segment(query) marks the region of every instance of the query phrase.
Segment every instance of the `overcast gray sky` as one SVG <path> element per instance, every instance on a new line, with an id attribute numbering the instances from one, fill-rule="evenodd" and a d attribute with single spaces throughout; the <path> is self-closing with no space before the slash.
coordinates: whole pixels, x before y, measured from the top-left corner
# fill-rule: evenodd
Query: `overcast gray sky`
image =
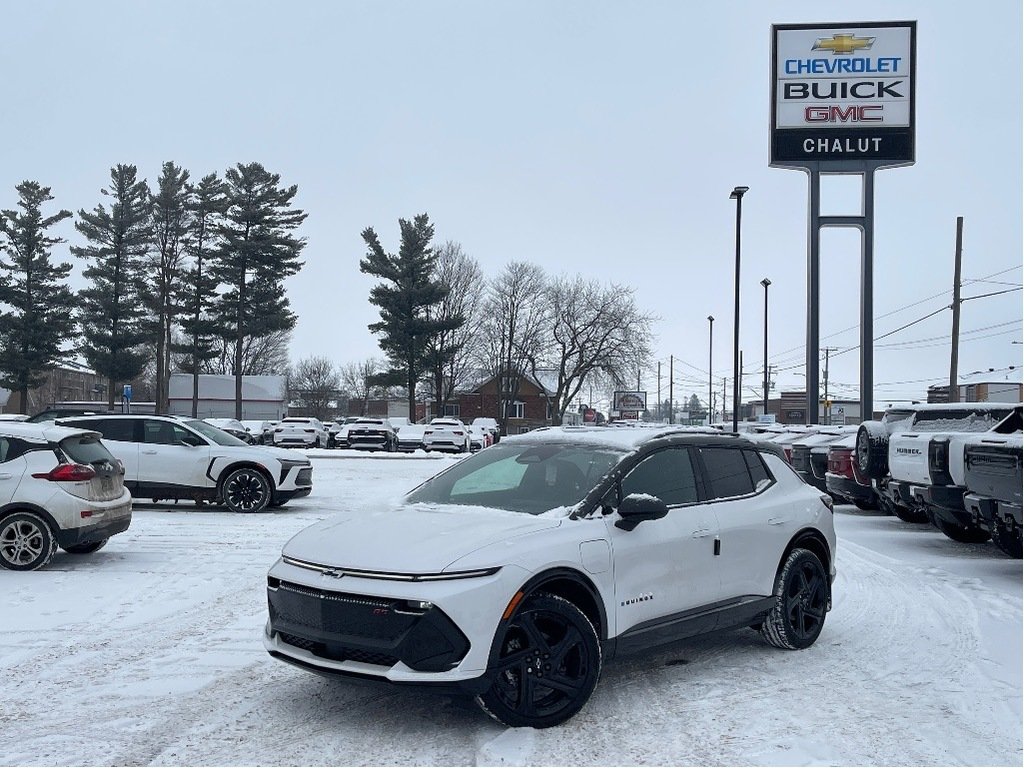
<path id="1" fill-rule="evenodd" d="M 714 377 L 732 376 L 734 185 L 750 186 L 743 208 L 740 344 L 745 357 L 745 399 L 759 391 L 763 351 L 763 277 L 770 278 L 770 357 L 781 388 L 801 388 L 805 326 L 807 181 L 804 173 L 767 168 L 771 23 L 918 20 L 917 165 L 880 172 L 876 180 L 875 333 L 881 335 L 938 309 L 951 301 L 955 217 L 965 216 L 963 275 L 966 296 L 1008 289 L 1022 282 L 1021 23 L 1020 0 L 961 2 L 651 2 L 61 2 L 4 0 L 0 52 L 5 94 L 0 152 L 0 206 L 14 205 L 16 183 L 31 178 L 53 188 L 56 204 L 74 211 L 95 206 L 113 164 L 134 162 L 152 183 L 165 159 L 180 163 L 196 176 L 255 159 L 300 188 L 296 204 L 307 211 L 305 267 L 287 286 L 298 319 L 292 359 L 319 353 L 343 364 L 380 353 L 366 326 L 378 318 L 366 297 L 374 281 L 358 271 L 362 228 L 374 226 L 388 250 L 397 250 L 398 220 L 427 211 L 436 227 L 436 241 L 455 240 L 493 277 L 511 260 L 531 260 L 553 273 L 578 273 L 634 287 L 639 304 L 658 315 L 656 357 L 663 361 L 662 396 L 668 397 L 668 355 L 676 356 L 675 396 L 707 395 L 708 315 L 714 315 Z M 828 231 L 823 237 L 822 344 L 840 348 L 831 364 L 832 393 L 854 395 L 859 375 L 857 345 L 859 241 L 854 231 Z M 948 380 L 951 313 L 947 311 L 876 343 L 876 407 L 896 398 L 922 397 L 928 384 Z M 963 304 L 960 372 L 1021 364 L 1021 293 L 1016 292 Z M 850 183 L 825 188 L 825 213 L 855 213 L 859 198 Z M 657 385 L 653 366 L 643 380 L 653 399 Z M 70 222 L 61 234 L 77 241 Z"/>

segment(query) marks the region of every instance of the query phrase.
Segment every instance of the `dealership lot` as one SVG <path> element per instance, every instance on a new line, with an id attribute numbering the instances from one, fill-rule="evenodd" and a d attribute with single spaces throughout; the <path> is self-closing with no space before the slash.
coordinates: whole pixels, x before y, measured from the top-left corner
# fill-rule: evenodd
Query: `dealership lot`
<path id="1" fill-rule="evenodd" d="M 0 763 L 30 765 L 57 764 L 578 764 L 1019 764 L 1021 760 L 1021 561 L 1008 559 L 992 545 L 956 544 L 929 526 L 917 526 L 848 506 L 837 507 L 838 566 L 834 608 L 815 647 L 791 654 L 767 647 L 754 632 L 702 638 L 608 665 L 593 699 L 580 715 L 562 727 L 541 731 L 503 729 L 466 701 L 415 691 L 320 678 L 271 659 L 262 648 L 266 571 L 289 536 L 346 504 L 368 509 L 387 503 L 457 458 L 421 455 L 313 455 L 314 493 L 270 513 L 242 516 L 214 507 L 137 504 L 131 529 L 89 558 L 58 554 L 47 569 L 31 573 L 2 573 L 0 656 L 5 682 L 0 689 Z"/>

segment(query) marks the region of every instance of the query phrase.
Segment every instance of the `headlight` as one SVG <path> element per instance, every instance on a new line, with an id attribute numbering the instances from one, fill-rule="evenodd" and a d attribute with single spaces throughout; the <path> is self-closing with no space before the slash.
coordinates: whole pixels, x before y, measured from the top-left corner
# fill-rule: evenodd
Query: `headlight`
<path id="1" fill-rule="evenodd" d="M 302 460 L 282 458 L 278 460 L 284 470 L 288 470 L 294 467 L 302 467 L 311 466 L 311 463 L 308 459 Z"/>

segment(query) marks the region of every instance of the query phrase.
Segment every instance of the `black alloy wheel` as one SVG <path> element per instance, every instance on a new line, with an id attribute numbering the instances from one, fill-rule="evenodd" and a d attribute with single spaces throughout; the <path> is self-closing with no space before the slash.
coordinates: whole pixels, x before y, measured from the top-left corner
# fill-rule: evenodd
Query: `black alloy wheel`
<path id="1" fill-rule="evenodd" d="M 46 521 L 33 512 L 18 512 L 7 516 L 0 520 L 0 566 L 14 571 L 31 571 L 45 566 L 51 559 L 56 549 L 56 542 Z"/>
<path id="2" fill-rule="evenodd" d="M 503 626 L 491 669 L 494 675 L 491 687 L 476 699 L 481 707 L 496 720 L 510 727 L 546 728 L 563 723 L 577 713 L 588 700 L 598 681 L 602 663 L 599 639 L 591 622 L 574 604 L 556 595 L 538 594 L 524 600 L 509 622 Z"/>
<path id="3" fill-rule="evenodd" d="M 807 648 L 814 643 L 822 630 L 828 606 L 829 592 L 828 576 L 822 563 L 814 553 L 798 547 L 791 552 L 778 574 L 774 593 L 776 602 L 762 624 L 761 631 L 764 638 L 771 644 L 777 647 L 791 650 Z"/>
<path id="4" fill-rule="evenodd" d="M 271 500 L 271 490 L 269 481 L 265 475 L 258 470 L 248 467 L 244 467 L 231 472 L 225 479 L 222 486 L 222 494 L 225 505 L 233 512 L 253 513 L 263 511 L 268 505 Z"/>
<path id="5" fill-rule="evenodd" d="M 1003 519 L 997 517 L 993 523 L 993 528 L 991 534 L 993 541 L 1004 554 L 1016 559 L 1022 559 L 1022 554 L 1024 554 L 1024 547 L 1022 547 L 1022 538 L 1020 529 L 1011 529 Z"/>

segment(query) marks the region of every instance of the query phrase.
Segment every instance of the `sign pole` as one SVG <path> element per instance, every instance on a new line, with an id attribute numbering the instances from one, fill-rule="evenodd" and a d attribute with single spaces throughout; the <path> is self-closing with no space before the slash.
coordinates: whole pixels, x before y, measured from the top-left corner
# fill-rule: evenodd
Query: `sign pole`
<path id="1" fill-rule="evenodd" d="M 807 298 L 808 302 L 805 363 L 806 387 L 806 424 L 819 424 L 818 411 L 819 373 L 818 361 L 820 338 L 820 320 L 819 313 L 820 291 L 820 172 L 816 166 L 809 169 L 809 214 L 807 284 Z"/>

